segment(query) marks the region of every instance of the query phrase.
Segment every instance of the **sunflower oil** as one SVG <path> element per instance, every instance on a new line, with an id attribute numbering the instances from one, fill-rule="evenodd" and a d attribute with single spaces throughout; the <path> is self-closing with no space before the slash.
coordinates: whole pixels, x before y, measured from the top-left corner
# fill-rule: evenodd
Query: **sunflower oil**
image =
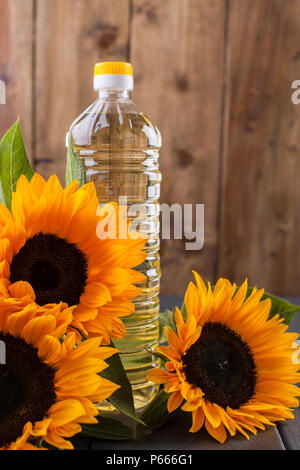
<path id="1" fill-rule="evenodd" d="M 135 268 L 146 275 L 145 283 L 139 284 L 142 293 L 134 301 L 135 313 L 123 319 L 126 329 L 125 339 L 113 341 L 120 350 L 120 355 L 132 387 L 136 409 L 140 409 L 149 404 L 157 392 L 157 386 L 147 381 L 146 376 L 150 369 L 158 365 L 158 360 L 145 349 L 157 347 L 159 331 L 159 299 L 160 277 L 159 242 L 159 201 L 161 176 L 158 163 L 161 138 L 159 131 L 137 108 L 129 96 L 133 88 L 132 64 L 117 62 L 105 62 L 95 65 L 94 87 L 99 93 L 98 99 L 73 122 L 70 131 L 74 150 L 81 160 L 83 164 L 87 181 L 94 182 L 100 202 L 120 201 L 120 197 L 126 197 L 128 209 L 133 205 L 138 204 L 142 214 L 142 223 L 136 227 L 149 238 L 145 249 L 147 257 L 143 264 Z"/>

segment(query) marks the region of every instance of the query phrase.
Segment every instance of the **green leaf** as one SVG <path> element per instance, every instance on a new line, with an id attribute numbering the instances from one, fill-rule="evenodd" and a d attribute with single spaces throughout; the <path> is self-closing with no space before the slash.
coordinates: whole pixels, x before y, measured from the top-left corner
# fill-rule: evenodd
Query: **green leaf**
<path id="1" fill-rule="evenodd" d="M 12 194 L 15 191 L 17 182 L 21 175 L 25 175 L 30 182 L 34 172 L 27 157 L 22 135 L 20 125 L 19 118 L 14 125 L 9 129 L 0 142 L 0 199 L 10 210 L 11 206 Z"/>
<path id="2" fill-rule="evenodd" d="M 153 401 L 149 405 L 142 415 L 141 418 L 146 425 L 152 430 L 156 429 L 162 425 L 165 421 L 169 414 L 167 408 L 167 404 L 170 394 L 167 394 L 164 390 L 160 390 Z"/>
<path id="3" fill-rule="evenodd" d="M 101 415 L 97 418 L 98 422 L 97 424 L 90 424 L 82 425 L 82 432 L 79 434 L 84 437 L 99 439 L 122 440 L 132 440 L 144 437 L 150 434 L 156 429 L 160 427 L 165 423 L 169 416 L 167 408 L 167 402 L 170 395 L 161 390 L 160 390 L 153 401 L 149 405 L 144 412 L 141 417 L 143 421 L 147 426 L 138 423 L 134 429 L 115 419 L 103 417 Z"/>
<path id="4" fill-rule="evenodd" d="M 137 437 L 141 437 L 158 428 L 162 426 L 166 421 L 169 416 L 169 413 L 167 407 L 167 402 L 169 398 L 170 394 L 167 394 L 164 390 L 160 390 L 153 401 L 149 405 L 141 416 L 141 418 L 148 428 L 142 427 L 138 425 L 135 432 Z"/>
<path id="5" fill-rule="evenodd" d="M 110 403 L 122 413 L 131 418 L 135 421 L 144 424 L 137 416 L 135 410 L 132 391 L 132 388 L 127 376 L 120 358 L 119 354 L 115 354 L 109 358 L 105 360 L 110 366 L 99 374 L 104 378 L 105 378 L 121 386 L 108 400 Z M 110 347 L 115 347 L 112 341 L 111 342 Z"/>
<path id="6" fill-rule="evenodd" d="M 101 415 L 97 417 L 98 423 L 96 424 L 88 424 L 82 425 L 82 431 L 79 436 L 90 438 L 117 440 L 133 440 L 144 437 L 152 433 L 156 429 L 163 425 L 166 420 L 168 419 L 169 415 L 167 408 L 167 402 L 170 395 L 161 390 L 143 413 L 141 417 L 142 421 L 140 422 L 133 428 L 116 419 L 103 417 Z"/>
<path id="7" fill-rule="evenodd" d="M 187 318 L 187 313 L 185 304 L 183 302 L 181 309 L 182 315 L 184 320 L 188 319 Z"/>
<path id="8" fill-rule="evenodd" d="M 85 184 L 85 176 L 83 167 L 82 163 L 80 159 L 74 151 L 72 146 L 71 135 L 69 138 L 69 142 L 66 160 L 66 172 L 65 176 L 66 186 L 75 180 L 78 180 L 80 187 Z"/>
<path id="9" fill-rule="evenodd" d="M 82 429 L 81 436 L 91 438 L 99 439 L 120 440 L 130 440 L 134 439 L 134 433 L 133 429 L 126 425 L 121 422 L 114 419 L 102 417 L 97 417 L 98 423 L 96 424 L 89 424 L 81 425 Z"/>
<path id="10" fill-rule="evenodd" d="M 176 332 L 177 331 L 175 322 L 174 317 L 174 312 L 166 308 L 165 312 L 160 313 L 159 318 L 159 343 L 160 343 L 166 342 L 166 337 L 164 328 L 167 326 L 171 329 Z"/>

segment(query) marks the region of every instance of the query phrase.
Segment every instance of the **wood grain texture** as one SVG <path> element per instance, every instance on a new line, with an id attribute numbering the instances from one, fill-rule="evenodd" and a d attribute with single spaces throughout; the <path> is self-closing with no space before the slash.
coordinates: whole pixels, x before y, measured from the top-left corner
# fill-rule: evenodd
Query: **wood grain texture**
<path id="1" fill-rule="evenodd" d="M 191 426 L 191 417 L 190 413 L 180 412 L 170 416 L 169 420 L 160 428 L 145 438 L 135 441 L 124 441 L 119 442 L 100 440 L 91 440 L 90 450 L 139 450 L 143 449 L 148 450 L 170 450 L 176 452 L 176 450 L 192 450 L 196 451 L 201 450 L 284 450 L 285 448 L 279 433 L 276 427 L 270 427 L 265 431 L 258 431 L 256 436 L 252 435 L 248 441 L 244 436 L 238 435 L 232 438 L 228 437 L 227 441 L 223 444 L 221 444 L 211 437 L 204 428 L 197 433 L 193 434 L 188 431 Z"/>
<path id="2" fill-rule="evenodd" d="M 299 74 L 299 45 L 300 3 L 296 0 L 281 1 L 255 0 L 231 0 L 230 6 L 229 45 L 230 49 L 229 84 L 227 105 L 228 125 L 226 138 L 227 146 L 224 153 L 224 192 L 222 196 L 222 226 L 220 238 L 219 273 L 240 283 L 247 276 L 251 285 L 258 285 L 279 295 L 297 295 L 299 291 L 300 269 L 299 237 L 300 225 L 299 211 L 300 189 L 298 178 L 300 171 L 299 151 L 300 147 L 300 108 L 291 103 L 291 83 Z"/>
<path id="3" fill-rule="evenodd" d="M 127 60 L 128 48 L 129 0 L 89 0 L 87 4 L 86 0 L 39 0 L 37 4 L 36 20 L 37 24 L 36 51 L 36 97 L 37 105 L 36 112 L 35 133 L 36 137 L 35 150 L 36 169 L 46 176 L 55 171 L 64 182 L 65 160 L 66 151 L 65 144 L 65 135 L 74 119 L 90 105 L 97 98 L 93 88 L 93 68 L 96 61 L 115 60 Z"/>
<path id="4" fill-rule="evenodd" d="M 6 85 L 6 105 L 0 104 L 0 138 L 16 120 L 18 116 L 20 117 L 22 130 L 28 157 L 31 158 L 32 150 L 32 116 L 33 104 L 32 100 L 33 74 L 33 58 L 32 51 L 34 14 L 33 9 L 33 0 L 0 0 L 0 80 L 4 81 Z"/>
<path id="5" fill-rule="evenodd" d="M 134 67 L 135 81 L 134 99 L 138 106 L 160 129 L 163 139 L 160 163 L 163 176 L 161 202 L 166 203 L 192 204 L 205 203 L 205 247 L 200 251 L 185 251 L 185 240 L 162 240 L 161 248 L 162 272 L 162 292 L 170 294 L 183 293 L 191 275 L 191 269 L 198 269 L 206 279 L 214 279 L 217 247 L 217 225 L 219 162 L 223 74 L 225 2 L 216 0 L 163 0 L 135 0 L 133 4 L 130 57 Z"/>
<path id="6" fill-rule="evenodd" d="M 300 186 L 297 181 L 300 170 L 300 107 L 291 103 L 291 83 L 299 78 L 299 61 L 300 1 L 294 0 L 109 0 L 0 0 L 0 79 L 7 83 L 7 105 L 0 105 L 0 134 L 4 133 L 19 115 L 28 153 L 34 160 L 36 169 L 46 177 L 55 171 L 64 181 L 65 161 L 65 135 L 72 122 L 96 97 L 92 84 L 94 62 L 102 60 L 129 60 L 133 62 L 136 86 L 133 98 L 160 129 L 164 138 L 160 162 L 163 175 L 161 203 L 205 203 L 205 247 L 200 251 L 185 251 L 186 239 L 163 241 L 161 247 L 162 269 L 162 293 L 182 295 L 191 276 L 191 269 L 197 269 L 206 280 L 214 281 L 220 274 L 240 283 L 247 275 L 250 284 L 257 284 L 278 295 L 300 295 L 300 253 L 298 246 L 300 231 Z"/>
<path id="7" fill-rule="evenodd" d="M 284 422 L 279 424 L 278 427 L 282 440 L 287 450 L 300 450 L 300 407 L 294 411 L 295 420 L 288 420 Z"/>

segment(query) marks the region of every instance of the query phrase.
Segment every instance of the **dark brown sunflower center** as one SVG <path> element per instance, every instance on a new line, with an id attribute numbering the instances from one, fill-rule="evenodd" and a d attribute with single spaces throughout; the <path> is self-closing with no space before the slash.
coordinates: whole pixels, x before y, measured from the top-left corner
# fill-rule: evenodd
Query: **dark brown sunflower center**
<path id="1" fill-rule="evenodd" d="M 10 267 L 10 281 L 13 283 L 19 281 L 28 281 L 32 286 L 36 295 L 36 302 L 40 305 L 44 305 L 50 303 L 66 302 L 69 306 L 78 304 L 80 297 L 84 290 L 87 278 L 87 261 L 85 256 L 76 245 L 69 242 L 52 234 L 39 233 L 26 241 L 26 243 L 14 257 Z"/>
<path id="2" fill-rule="evenodd" d="M 55 401 L 56 397 L 54 389 L 54 378 L 55 372 L 52 368 L 41 361 L 37 354 L 37 350 L 29 345 L 22 339 L 0 333 L 0 341 L 4 342 L 6 354 L 6 364 L 0 364 L 0 448 L 13 442 L 22 435 L 24 425 L 29 421 L 33 423 L 37 421 L 41 421 Z"/>
<path id="3" fill-rule="evenodd" d="M 224 408 L 228 406 L 234 409 L 238 408 L 242 405 L 250 400 L 254 393 L 256 381 L 256 368 L 250 348 L 235 331 L 220 323 L 214 322 L 208 322 L 203 325 L 201 335 L 198 340 L 194 343 L 183 357 L 184 370 L 187 382 L 201 388 L 204 393 L 204 398 L 211 402 L 219 405 Z"/>

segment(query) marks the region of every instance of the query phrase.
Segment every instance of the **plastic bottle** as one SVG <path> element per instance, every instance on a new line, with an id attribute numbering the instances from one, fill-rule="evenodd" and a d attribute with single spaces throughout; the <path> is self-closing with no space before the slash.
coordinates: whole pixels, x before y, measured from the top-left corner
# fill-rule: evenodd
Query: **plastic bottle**
<path id="1" fill-rule="evenodd" d="M 159 327 L 158 321 L 159 309 L 160 266 L 159 255 L 159 201 L 161 176 L 158 161 L 161 144 L 161 136 L 158 130 L 143 113 L 139 111 L 130 97 L 133 86 L 132 66 L 128 63 L 120 62 L 103 62 L 95 65 L 94 88 L 99 94 L 98 99 L 74 121 L 70 129 L 70 133 L 74 150 L 81 159 L 85 170 L 86 180 L 94 182 L 100 202 L 119 201 L 120 196 L 127 198 L 127 205 L 138 204 L 142 206 L 144 217 L 140 230 L 148 236 L 148 242 L 146 246 L 147 257 L 145 262 L 137 268 L 146 275 L 147 280 L 141 285 L 141 295 L 134 300 L 135 313 L 123 319 L 126 327 L 126 335 L 124 339 L 114 342 L 121 352 L 121 358 L 132 386 L 136 409 L 142 408 L 152 400 L 157 390 L 156 385 L 146 381 L 147 372 L 157 365 L 157 360 L 145 350 L 155 347 L 158 341 Z"/>

